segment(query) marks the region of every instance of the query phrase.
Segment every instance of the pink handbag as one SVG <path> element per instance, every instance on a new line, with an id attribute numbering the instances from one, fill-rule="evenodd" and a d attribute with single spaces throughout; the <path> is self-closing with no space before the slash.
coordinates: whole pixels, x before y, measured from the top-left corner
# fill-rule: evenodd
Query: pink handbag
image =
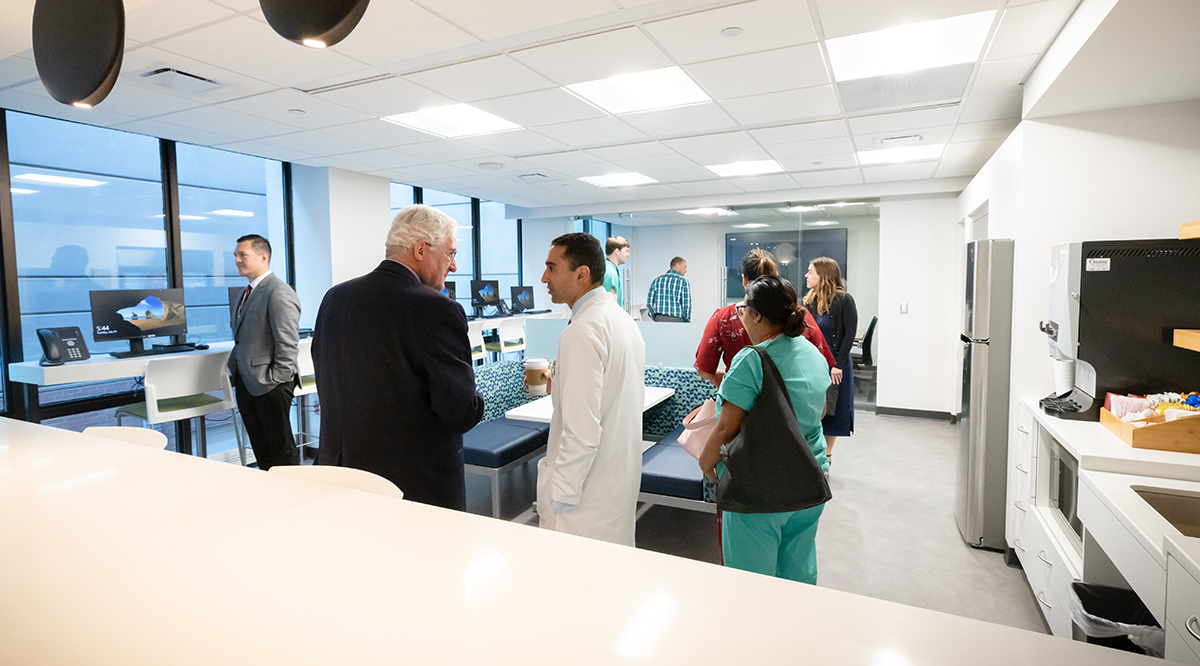
<path id="1" fill-rule="evenodd" d="M 678 438 L 680 445 L 690 454 L 698 460 L 709 438 L 717 424 L 717 417 L 715 400 L 710 398 L 705 400 L 702 404 L 686 416 L 683 421 L 684 431 Z"/>

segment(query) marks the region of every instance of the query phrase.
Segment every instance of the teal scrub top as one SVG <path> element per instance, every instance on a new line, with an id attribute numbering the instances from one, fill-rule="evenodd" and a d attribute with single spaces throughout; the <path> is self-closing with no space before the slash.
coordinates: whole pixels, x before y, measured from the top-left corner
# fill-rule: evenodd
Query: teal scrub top
<path id="1" fill-rule="evenodd" d="M 821 421 L 827 390 L 831 383 L 828 364 L 819 350 L 802 336 L 792 338 L 782 334 L 757 346 L 765 350 L 779 370 L 792 402 L 800 432 L 824 471 L 830 466 L 824 452 L 826 447 Z M 728 401 L 748 412 L 752 409 L 762 388 L 763 374 L 761 358 L 753 349 L 746 347 L 737 353 L 718 390 L 717 405 L 718 414 L 723 403 Z"/>
<path id="2" fill-rule="evenodd" d="M 611 260 L 606 260 L 606 270 L 603 282 L 603 289 L 616 294 L 617 302 L 624 309 L 624 303 L 620 276 L 618 268 Z"/>

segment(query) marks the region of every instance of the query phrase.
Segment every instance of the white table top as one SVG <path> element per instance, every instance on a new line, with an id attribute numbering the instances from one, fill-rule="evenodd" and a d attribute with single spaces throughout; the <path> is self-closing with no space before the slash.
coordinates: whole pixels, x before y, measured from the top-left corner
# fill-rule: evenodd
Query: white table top
<path id="1" fill-rule="evenodd" d="M 960 666 L 1056 664 L 1150 664 L 1147 657 L 702 563 L 144 447 L 0 418 L 0 661 L 6 664 L 84 664 L 133 666 L 239 664 L 611 664 L 766 664 Z"/>
<path id="2" fill-rule="evenodd" d="M 549 395 L 506 411 L 505 416 L 510 419 L 524 420 L 545 423 L 550 423 L 553 415 L 553 406 Z M 646 387 L 643 411 L 663 402 L 675 394 L 674 388 Z"/>
<path id="3" fill-rule="evenodd" d="M 50 386 L 77 382 L 109 380 L 143 376 L 150 360 L 164 357 L 159 355 L 141 356 L 123 359 L 114 358 L 103 352 L 94 354 L 87 360 L 71 362 L 58 366 L 41 367 L 36 360 L 9 364 L 9 376 L 14 382 L 44 386 Z M 228 353 L 233 347 L 233 341 L 212 343 L 208 349 L 180 353 L 195 354 Z"/>

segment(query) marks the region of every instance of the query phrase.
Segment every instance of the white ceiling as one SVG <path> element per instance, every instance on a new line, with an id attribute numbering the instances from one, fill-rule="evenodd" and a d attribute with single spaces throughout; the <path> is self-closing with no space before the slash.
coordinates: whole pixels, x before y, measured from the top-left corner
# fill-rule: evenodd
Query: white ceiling
<path id="1" fill-rule="evenodd" d="M 859 186 L 864 193 L 880 184 L 973 176 L 1020 120 L 1022 83 L 1080 0 L 660 0 L 375 0 L 354 33 L 333 48 L 317 51 L 287 42 L 272 32 L 254 0 L 163 0 L 127 2 L 127 46 L 121 77 L 108 99 L 86 112 L 53 102 L 39 83 L 27 41 L 11 25 L 30 21 L 32 0 L 0 0 L 5 25 L 0 40 L 0 106 L 316 166 L 330 166 L 533 209 L 613 205 L 663 199 L 779 193 L 780 200 L 817 188 Z M 986 48 L 971 69 L 965 90 L 948 98 L 913 101 L 912 90 L 868 90 L 869 109 L 846 113 L 841 86 L 831 79 L 824 39 L 991 9 L 997 10 Z M 569 84 L 677 64 L 716 101 L 703 105 L 612 116 L 562 89 Z M 525 127 L 513 132 L 448 140 L 380 121 L 378 117 L 464 101 Z M 948 143 L 939 158 L 918 164 L 860 167 L 853 151 L 879 148 L 883 138 L 917 134 L 924 143 Z M 222 83 L 211 91 L 188 95 L 150 86 L 140 75 L 166 66 Z M 764 158 L 780 161 L 787 174 L 721 179 L 703 166 Z M 609 190 L 582 182 L 577 177 L 632 170 L 651 175 L 661 184 Z M 743 29 L 737 38 L 719 34 L 729 26 Z M 481 169 L 483 161 L 502 164 L 497 170 Z"/>

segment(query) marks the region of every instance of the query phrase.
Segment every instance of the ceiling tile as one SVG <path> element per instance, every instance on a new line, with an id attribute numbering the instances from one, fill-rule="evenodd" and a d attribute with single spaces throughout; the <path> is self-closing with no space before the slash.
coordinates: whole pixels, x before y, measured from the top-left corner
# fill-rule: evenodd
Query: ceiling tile
<path id="1" fill-rule="evenodd" d="M 1003 143 L 1002 139 L 993 139 L 991 140 L 955 143 L 949 145 L 943 157 L 941 166 L 945 166 L 979 170 Z"/>
<path id="2" fill-rule="evenodd" d="M 566 85 L 605 78 L 616 75 L 657 69 L 674 65 L 670 58 L 639 30 L 631 27 L 587 36 L 514 52 L 513 57 L 561 85 Z"/>
<path id="3" fill-rule="evenodd" d="M 409 174 L 412 178 L 427 180 L 439 180 L 447 178 L 463 177 L 472 175 L 472 172 L 465 169 L 447 164 L 426 164 L 422 165 L 393 170 L 391 171 Z"/>
<path id="4" fill-rule="evenodd" d="M 427 108 L 453 104 L 454 100 L 399 78 L 390 78 L 382 80 L 318 93 L 314 97 L 374 116 L 379 117 L 410 112 Z"/>
<path id="5" fill-rule="evenodd" d="M 764 145 L 831 138 L 845 136 L 849 134 L 844 120 L 831 120 L 780 126 L 751 130 L 750 134 L 758 141 Z"/>
<path id="6" fill-rule="evenodd" d="M 565 144 L 528 130 L 514 130 L 499 133 L 470 137 L 461 137 L 460 142 L 493 152 L 508 155 L 536 154 L 565 149 Z"/>
<path id="7" fill-rule="evenodd" d="M 312 167 L 331 167 L 353 172 L 361 172 L 375 168 L 370 165 L 365 165 L 361 163 L 343 159 L 343 156 L 319 156 L 302 160 L 294 160 L 295 164 Z"/>
<path id="8" fill-rule="evenodd" d="M 372 169 L 385 169 L 404 168 L 429 163 L 428 159 L 411 155 L 398 151 L 386 149 L 374 149 L 337 155 L 341 159 L 365 165 Z"/>
<path id="9" fill-rule="evenodd" d="M 819 48 L 816 43 L 692 64 L 684 68 L 716 99 L 721 100 L 773 92 L 818 86 L 831 83 Z"/>
<path id="10" fill-rule="evenodd" d="M 793 178 L 803 187 L 809 188 L 859 184 L 863 182 L 860 171 L 856 168 L 802 173 L 793 174 Z"/>
<path id="11" fill-rule="evenodd" d="M 629 198 L 641 200 L 679 197 L 684 195 L 685 193 L 669 185 L 657 184 L 649 184 L 630 188 L 615 188 L 623 193 L 627 193 Z"/>
<path id="12" fill-rule="evenodd" d="M 688 151 L 683 155 L 703 166 L 723 164 L 744 161 L 755 161 L 771 159 L 769 154 L 761 147 L 756 145 L 748 145 L 744 146 L 731 146 L 727 148 L 702 151 Z"/>
<path id="13" fill-rule="evenodd" d="M 831 85 L 798 90 L 774 93 L 723 101 L 721 105 L 740 123 L 744 125 L 789 121 L 835 115 L 839 113 L 839 108 Z"/>
<path id="14" fill-rule="evenodd" d="M 350 141 L 344 138 L 325 134 L 318 131 L 305 131 L 296 133 L 282 135 L 257 140 L 261 143 L 286 149 L 299 151 L 315 155 L 335 155 L 345 153 L 373 149 L 372 145 Z"/>
<path id="15" fill-rule="evenodd" d="M 522 160 L 541 167 L 554 169 L 565 166 L 593 163 L 602 160 L 584 151 L 576 150 L 574 151 L 564 151 L 523 157 Z"/>
<path id="16" fill-rule="evenodd" d="M 739 193 L 743 190 L 723 180 L 719 180 L 702 181 L 683 183 L 672 183 L 672 186 L 690 195 L 697 196 L 705 195 Z"/>
<path id="17" fill-rule="evenodd" d="M 972 123 L 960 123 L 955 127 L 951 142 L 959 142 L 978 141 L 992 139 L 1004 139 L 1014 130 L 1019 123 L 1019 119 L 1012 119 L 988 121 Z"/>
<path id="18" fill-rule="evenodd" d="M 407 0 L 389 0 L 369 4 L 362 19 L 349 36 L 330 50 L 337 52 L 373 66 L 381 66 L 416 57 L 478 43 L 478 39 L 420 6 Z M 398 26 L 403 26 L 403 36 L 397 34 Z"/>
<path id="19" fill-rule="evenodd" d="M 294 127 L 224 109 L 213 107 L 203 107 L 165 115 L 158 117 L 162 122 L 219 134 L 231 135 L 241 139 L 256 139 L 268 136 L 294 132 Z"/>
<path id="20" fill-rule="evenodd" d="M 725 179 L 730 183 L 747 192 L 782 190 L 795 189 L 798 183 L 786 174 L 770 175 Z"/>
<path id="21" fill-rule="evenodd" d="M 315 155 L 301 151 L 289 149 L 267 144 L 257 141 L 244 141 L 219 145 L 220 149 L 282 161 L 296 161 L 315 157 Z"/>
<path id="22" fill-rule="evenodd" d="M 438 137 L 381 120 L 376 119 L 325 128 L 321 129 L 325 133 L 355 141 L 363 142 L 379 147 L 392 147 L 434 141 Z"/>
<path id="23" fill-rule="evenodd" d="M 535 157 L 524 158 L 524 160 L 538 166 L 539 170 L 544 169 L 573 178 L 578 178 L 597 175 L 628 171 L 608 161 L 591 156 L 589 161 L 555 166 L 540 164 L 540 160 Z"/>
<path id="24" fill-rule="evenodd" d="M 495 156 L 494 152 L 454 140 L 446 139 L 404 146 L 402 150 L 405 153 L 425 158 L 432 162 L 445 162 Z M 450 176 L 429 176 L 433 178 L 441 178 Z"/>
<path id="25" fill-rule="evenodd" d="M 870 134 L 857 134 L 853 137 L 856 149 L 860 151 L 880 150 L 890 147 L 881 142 L 886 138 L 898 136 L 907 136 L 920 135 L 919 145 L 945 144 L 949 142 L 953 126 L 947 125 L 942 127 L 920 128 Z"/>
<path id="26" fill-rule="evenodd" d="M 817 38 L 807 3 L 794 0 L 758 0 L 645 24 L 644 29 L 680 63 L 689 63 L 777 48 L 815 42 Z M 727 27 L 741 27 L 744 33 L 737 37 L 729 38 L 719 35 Z"/>
<path id="27" fill-rule="evenodd" d="M 690 106 L 642 112 L 622 115 L 620 119 L 651 136 L 669 136 L 690 133 L 725 130 L 738 126 L 725 111 L 714 103 L 704 103 Z"/>
<path id="28" fill-rule="evenodd" d="M 716 150 L 731 148 L 741 148 L 755 145 L 755 141 L 747 132 L 736 131 L 673 139 L 662 140 L 662 143 L 679 152 L 686 154 L 690 152 Z"/>
<path id="29" fill-rule="evenodd" d="M 551 88 L 554 84 L 507 56 L 500 55 L 405 75 L 404 79 L 461 102 L 471 102 L 482 99 Z"/>
<path id="30" fill-rule="evenodd" d="M 996 9 L 997 0 L 925 0 L 899 3 L 886 0 L 815 0 L 826 39 L 884 29 L 914 23 L 958 16 Z"/>
<path id="31" fill-rule="evenodd" d="M 849 137 L 837 137 L 839 138 L 822 139 L 767 145 L 766 149 L 770 156 L 778 160 L 796 158 L 809 158 L 842 153 L 849 154 L 854 152 L 854 146 Z"/>
<path id="32" fill-rule="evenodd" d="M 1023 5 L 1006 9 L 1002 17 L 986 56 L 986 60 L 997 60 L 1021 55 L 1040 54 L 1047 48 L 1078 4 L 1080 0 L 1044 0 L 1046 1 Z"/>
<path id="33" fill-rule="evenodd" d="M 986 61 L 981 64 L 970 89 L 970 94 L 983 93 L 988 94 L 1010 92 L 1018 88 L 1040 58 L 1037 54 L 997 60 Z"/>
<path id="34" fill-rule="evenodd" d="M 849 119 L 850 127 L 854 134 L 882 133 L 953 124 L 958 116 L 960 108 L 958 104 L 947 107 L 881 114 L 858 117 Z"/>
<path id="35" fill-rule="evenodd" d="M 507 0 L 503 3 L 492 0 L 422 0 L 422 5 L 467 31 L 485 40 L 494 39 L 617 11 L 616 6 L 607 0 L 573 0 L 569 2 L 546 2 L 539 0 Z"/>
<path id="36" fill-rule="evenodd" d="M 498 169 L 484 169 L 479 166 L 481 160 L 475 159 L 450 162 L 449 164 L 463 168 L 475 173 L 506 179 L 513 182 L 526 182 L 513 180 L 519 175 L 530 173 L 539 173 L 547 177 L 544 181 L 535 182 L 549 182 L 566 180 L 572 177 L 551 170 L 539 167 L 524 160 L 508 157 L 486 161 L 503 165 Z"/>
<path id="37" fill-rule="evenodd" d="M 160 0 L 127 11 L 125 27 L 126 36 L 139 42 L 147 42 L 165 37 L 231 16 L 236 12 L 228 8 L 203 0 L 172 1 Z"/>
<path id="38" fill-rule="evenodd" d="M 865 181 L 868 183 L 894 181 L 914 180 L 931 178 L 937 162 L 928 162 L 924 163 L 889 165 L 881 166 L 863 167 Z"/>
<path id="39" fill-rule="evenodd" d="M 958 122 L 964 123 L 1015 118 L 1021 118 L 1021 94 L 1017 92 L 992 95 L 985 94 L 971 95 L 965 100 L 963 110 Z"/>
<path id="40" fill-rule="evenodd" d="M 165 51 L 210 63 L 221 68 L 255 73 L 256 78 L 281 86 L 288 86 L 365 69 L 363 64 L 340 54 L 327 50 L 310 49 L 282 39 L 268 26 L 247 16 L 238 16 L 218 23 L 157 42 L 155 46 Z"/>
<path id="41" fill-rule="evenodd" d="M 236 137 L 216 132 L 212 132 L 168 124 L 156 119 L 138 120 L 121 124 L 113 127 L 123 130 L 197 145 L 214 145 L 236 141 Z"/>
<path id="42" fill-rule="evenodd" d="M 665 183 L 702 180 L 714 177 L 713 173 L 680 155 L 659 155 L 661 156 L 613 160 L 617 165 L 630 171 L 640 173 Z"/>
<path id="43" fill-rule="evenodd" d="M 490 99 L 477 102 L 474 106 L 524 127 L 532 127 L 607 116 L 604 112 L 560 88 L 539 91 Z"/>
<path id="44" fill-rule="evenodd" d="M 126 52 L 123 59 L 120 81 L 159 92 L 175 95 L 206 104 L 212 104 L 236 98 L 262 93 L 277 87 L 260 80 L 241 75 L 205 62 L 195 60 L 150 46 L 144 46 Z M 196 94 L 176 93 L 148 83 L 143 79 L 143 75 L 162 68 L 170 68 L 218 82 L 220 86 L 211 90 Z"/>
<path id="45" fill-rule="evenodd" d="M 90 109 L 81 109 L 60 103 L 52 99 L 44 89 L 38 90 L 33 86 L 40 87 L 40 83 L 35 82 L 0 92 L 0 107 L 39 115 L 50 116 L 87 124 L 105 126 L 113 126 L 134 120 L 135 116 L 105 110 L 101 105 Z M 31 94 L 22 90 L 32 90 L 38 94 Z"/>
<path id="46" fill-rule="evenodd" d="M 39 78 L 34 61 L 17 56 L 11 56 L 0 61 L 0 89 Z"/>
<path id="47" fill-rule="evenodd" d="M 672 155 L 676 153 L 668 147 L 656 141 L 649 141 L 645 142 L 634 143 L 590 149 L 587 152 L 601 159 L 612 160 L 631 159 L 664 155 Z"/>
<path id="48" fill-rule="evenodd" d="M 260 5 L 258 0 L 212 0 L 218 4 L 228 7 L 237 11 L 243 11 L 259 9 Z"/>
<path id="49" fill-rule="evenodd" d="M 783 158 L 777 161 L 790 172 L 821 171 L 844 168 L 854 168 L 858 166 L 857 159 L 853 153 L 846 153 L 807 157 Z"/>
<path id="50" fill-rule="evenodd" d="M 367 120 L 370 116 L 326 101 L 316 96 L 290 89 L 282 89 L 219 104 L 218 107 L 236 111 L 250 115 L 307 129 L 313 129 Z M 304 114 L 292 113 L 293 109 L 303 110 Z"/>
<path id="51" fill-rule="evenodd" d="M 131 117 L 150 117 L 201 106 L 200 102 L 179 97 L 118 81 L 108 96 L 100 105 L 105 111 L 121 113 Z M 26 85 L 33 87 L 32 91 L 42 94 L 46 94 L 39 81 Z M 25 85 L 17 89 L 31 92 Z"/>
<path id="52" fill-rule="evenodd" d="M 571 146 L 583 146 L 631 141 L 646 138 L 645 134 L 613 117 L 600 118 L 562 123 L 538 127 L 536 131 Z"/>

